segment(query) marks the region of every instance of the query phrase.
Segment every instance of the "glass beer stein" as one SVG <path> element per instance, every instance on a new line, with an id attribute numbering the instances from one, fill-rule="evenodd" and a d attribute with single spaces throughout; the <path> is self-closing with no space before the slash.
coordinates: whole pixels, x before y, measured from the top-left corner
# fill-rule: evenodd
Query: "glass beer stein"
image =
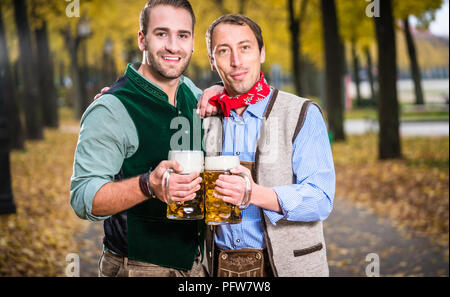
<path id="1" fill-rule="evenodd" d="M 203 183 L 205 199 L 205 222 L 209 225 L 236 224 L 242 222 L 242 215 L 240 207 L 223 201 L 223 200 L 214 196 L 216 182 L 221 174 L 231 175 L 230 170 L 236 167 L 240 164 L 239 156 L 219 156 L 215 157 L 205 157 L 205 166 L 203 176 Z M 250 181 L 246 174 L 239 174 L 245 179 L 247 186 L 245 195 L 249 196 L 249 189 Z"/>
<path id="2" fill-rule="evenodd" d="M 168 202 L 167 211 L 167 218 L 174 220 L 198 220 L 204 218 L 204 205 L 202 188 L 196 193 L 196 197 L 192 200 L 188 201 L 180 202 L 171 201 L 169 193 L 169 186 L 170 174 L 174 172 L 172 169 L 168 169 L 164 174 L 163 183 L 166 188 L 166 197 Z M 187 175 L 195 172 L 199 172 L 201 177 L 203 170 L 204 156 L 202 151 L 170 151 L 168 158 L 169 161 L 175 160 L 183 167 L 184 171 L 177 174 Z"/>

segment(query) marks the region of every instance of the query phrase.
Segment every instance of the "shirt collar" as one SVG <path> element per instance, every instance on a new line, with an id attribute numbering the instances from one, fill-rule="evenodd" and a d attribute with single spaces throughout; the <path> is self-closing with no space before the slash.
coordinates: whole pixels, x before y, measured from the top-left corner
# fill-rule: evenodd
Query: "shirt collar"
<path id="1" fill-rule="evenodd" d="M 144 88 L 147 91 L 153 94 L 154 95 L 159 95 L 167 98 L 167 94 L 162 90 L 162 88 L 155 83 L 149 80 L 141 74 L 138 70 L 141 65 L 140 61 L 135 63 L 132 63 L 128 64 L 126 72 L 127 76 L 137 84 Z M 182 75 L 181 74 L 179 82 L 179 86 L 184 83 L 184 76 Z"/>
<path id="2" fill-rule="evenodd" d="M 270 97 L 272 96 L 273 92 L 273 88 L 271 88 L 269 95 L 260 101 L 254 104 L 249 105 L 245 111 L 244 110 L 243 117 L 247 112 L 251 115 L 260 119 L 264 119 L 264 114 Z M 233 110 L 231 110 L 231 114 L 234 118 L 238 117 L 237 113 Z"/>

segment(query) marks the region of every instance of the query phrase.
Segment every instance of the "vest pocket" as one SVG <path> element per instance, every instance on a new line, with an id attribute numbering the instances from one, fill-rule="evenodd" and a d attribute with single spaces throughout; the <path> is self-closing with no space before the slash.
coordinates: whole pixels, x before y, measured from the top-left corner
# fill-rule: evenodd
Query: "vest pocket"
<path id="1" fill-rule="evenodd" d="M 293 253 L 294 253 L 294 257 L 298 257 L 313 253 L 314 252 L 319 251 L 323 248 L 323 244 L 322 243 L 318 243 L 320 244 L 317 244 L 308 248 L 298 250 L 294 250 Z"/>

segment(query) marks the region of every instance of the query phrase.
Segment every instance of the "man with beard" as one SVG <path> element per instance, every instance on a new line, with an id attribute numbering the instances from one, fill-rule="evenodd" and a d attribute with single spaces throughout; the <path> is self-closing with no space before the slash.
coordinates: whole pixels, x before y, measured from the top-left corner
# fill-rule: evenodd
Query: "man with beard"
<path id="1" fill-rule="evenodd" d="M 319 107 L 311 101 L 276 89 L 267 84 L 261 71 L 261 65 L 265 60 L 265 49 L 260 27 L 253 20 L 241 15 L 226 15 L 213 22 L 208 31 L 206 38 L 212 70 L 218 72 L 225 86 L 224 92 L 208 100 L 204 98 L 200 101 L 201 115 L 212 113 L 205 108 L 209 102 L 221 111 L 224 115 L 205 119 L 206 139 L 206 151 L 208 155 L 238 155 L 242 165 L 232 170 L 233 175 L 221 175 L 216 183 L 215 196 L 225 202 L 240 206 L 243 210 L 241 223 L 209 227 L 207 234 L 207 253 L 210 274 L 221 276 L 328 276 L 328 269 L 322 223 L 328 216 L 332 209 L 335 190 L 335 171 L 326 126 Z M 240 173 L 252 177 L 250 201 L 244 201 L 246 185 Z"/>
<path id="2" fill-rule="evenodd" d="M 204 235 L 204 221 L 171 221 L 166 219 L 167 200 L 162 183 L 163 175 L 168 168 L 181 173 L 182 167 L 176 162 L 166 161 L 170 147 L 170 141 L 176 130 L 170 129 L 173 118 L 182 117 L 188 119 L 190 127 L 181 132 L 191 135 L 191 141 L 183 146 L 185 150 L 199 149 L 192 140 L 196 105 L 201 91 L 182 74 L 188 65 L 193 51 L 195 16 L 188 0 L 150 0 L 141 13 L 138 40 L 140 49 L 143 53 L 143 63 L 129 64 L 124 75 L 113 84 L 107 93 L 93 103 L 86 111 L 81 120 L 81 129 L 75 155 L 73 175 L 71 181 L 71 204 L 78 217 L 92 221 L 104 221 L 104 249 L 99 266 L 99 276 L 205 276 L 202 262 Z M 193 200 L 202 180 L 197 172 L 189 175 L 174 174 L 170 180 L 169 193 L 173 201 Z"/>

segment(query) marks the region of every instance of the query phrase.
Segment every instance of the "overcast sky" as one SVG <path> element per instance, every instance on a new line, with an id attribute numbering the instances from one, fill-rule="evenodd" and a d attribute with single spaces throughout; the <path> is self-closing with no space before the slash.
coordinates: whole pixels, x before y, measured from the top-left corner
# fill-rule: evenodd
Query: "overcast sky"
<path id="1" fill-rule="evenodd" d="M 444 3 L 443 7 L 438 11 L 436 15 L 436 19 L 430 26 L 430 31 L 434 34 L 436 35 L 449 37 L 449 0 L 445 0 Z"/>

